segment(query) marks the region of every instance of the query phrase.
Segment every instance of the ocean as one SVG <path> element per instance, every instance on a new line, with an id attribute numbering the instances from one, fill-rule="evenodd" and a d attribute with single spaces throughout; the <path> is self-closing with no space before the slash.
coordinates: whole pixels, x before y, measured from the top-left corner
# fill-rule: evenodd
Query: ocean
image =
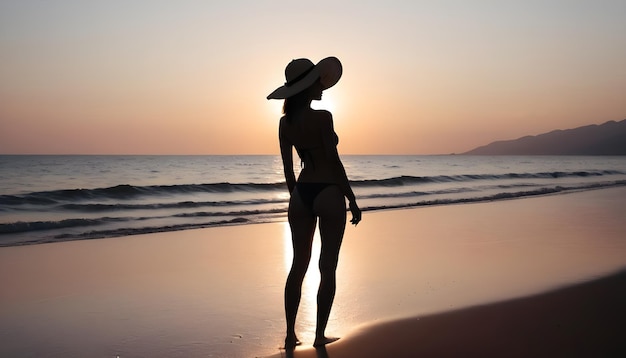
<path id="1" fill-rule="evenodd" d="M 272 155 L 230 156 L 112 156 L 2 155 L 0 159 L 0 246 L 9 246 L 104 238 L 228 225 L 242 225 L 266 222 L 285 221 L 289 196 L 284 180 L 280 157 Z M 501 200 L 626 185 L 626 157 L 530 156 L 414 156 L 346 155 L 342 159 L 366 221 L 368 211 Z M 296 174 L 301 168 L 298 161 L 295 165 Z"/>

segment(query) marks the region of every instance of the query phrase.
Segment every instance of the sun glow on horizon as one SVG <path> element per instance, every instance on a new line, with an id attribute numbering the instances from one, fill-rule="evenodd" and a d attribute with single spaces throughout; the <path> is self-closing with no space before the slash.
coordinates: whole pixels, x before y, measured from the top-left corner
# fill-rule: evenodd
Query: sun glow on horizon
<path id="1" fill-rule="evenodd" d="M 538 1 L 508 3 L 494 0 L 479 2 L 395 2 L 393 6 L 349 0 L 302 10 L 300 3 L 235 0 L 228 2 L 166 2 L 155 5 L 143 0 L 122 10 L 117 2 L 92 3 L 60 0 L 54 2 L 0 1 L 0 52 L 7 55 L 0 58 L 0 154 L 278 154 L 277 128 L 284 101 L 264 98 L 284 81 L 284 67 L 292 58 L 307 57 L 315 63 L 326 56 L 337 56 L 345 67 L 341 80 L 310 105 L 332 112 L 343 154 L 435 154 L 458 153 L 495 141 L 623 119 L 626 109 L 623 94 L 626 89 L 626 47 L 626 1 L 584 2 L 557 0 L 550 7 Z"/>

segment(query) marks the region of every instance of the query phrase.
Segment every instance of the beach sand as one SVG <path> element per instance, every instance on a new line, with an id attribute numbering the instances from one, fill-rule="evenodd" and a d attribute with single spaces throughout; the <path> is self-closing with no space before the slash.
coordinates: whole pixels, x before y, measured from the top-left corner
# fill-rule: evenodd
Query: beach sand
<path id="1" fill-rule="evenodd" d="M 332 357 L 396 357 L 486 357 L 626 357 L 626 271 L 607 277 L 538 295 L 432 315 L 402 319 L 365 326 L 353 331 L 346 337 L 325 347 L 298 349 L 294 351 L 284 351 L 271 357 L 317 358 Z"/>
<path id="2" fill-rule="evenodd" d="M 343 337 L 323 350 L 311 349 L 315 321 L 316 265 L 312 263 L 304 285 L 297 330 L 304 345 L 292 352 L 294 357 L 373 357 L 520 356 L 610 356 L 625 341 L 624 273 L 607 277 L 626 268 L 626 187 L 494 202 L 365 213 L 361 225 L 347 228 L 338 271 L 338 290 L 327 334 Z M 281 293 L 291 258 L 289 230 L 286 223 L 270 223 L 17 247 L 0 248 L 0 356 L 41 357 L 286 357 L 288 352 L 278 350 L 285 336 Z"/>

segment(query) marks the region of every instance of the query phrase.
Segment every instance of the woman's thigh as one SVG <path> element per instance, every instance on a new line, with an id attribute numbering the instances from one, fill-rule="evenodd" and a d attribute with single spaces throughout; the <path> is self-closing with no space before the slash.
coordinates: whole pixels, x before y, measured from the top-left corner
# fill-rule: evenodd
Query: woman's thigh
<path id="1" fill-rule="evenodd" d="M 310 255 L 311 247 L 317 219 L 306 206 L 300 197 L 296 188 L 292 194 L 290 199 L 288 211 L 288 219 L 291 229 L 293 246 L 295 255 L 304 257 L 303 259 Z"/>
<path id="2" fill-rule="evenodd" d="M 330 185 L 322 190 L 315 199 L 313 203 L 313 209 L 316 215 L 321 218 L 325 217 L 331 219 L 340 220 L 345 220 L 346 214 L 346 206 L 344 197 L 340 189 L 337 185 Z"/>
<path id="3" fill-rule="evenodd" d="M 346 222 L 346 206 L 344 197 L 338 186 L 333 185 L 324 189 L 317 197 L 314 202 L 314 209 L 320 220 L 319 226 L 322 245 L 322 260 L 327 259 L 331 261 L 336 261 L 344 234 Z"/>

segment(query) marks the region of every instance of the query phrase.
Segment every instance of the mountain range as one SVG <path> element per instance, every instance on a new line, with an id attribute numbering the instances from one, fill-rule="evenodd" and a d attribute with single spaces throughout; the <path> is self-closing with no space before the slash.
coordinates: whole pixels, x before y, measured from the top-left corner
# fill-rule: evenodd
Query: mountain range
<path id="1" fill-rule="evenodd" d="M 600 125 L 591 125 L 565 130 L 557 130 L 534 136 L 527 136 L 512 140 L 497 141 L 484 146 L 479 147 L 461 154 L 470 155 L 626 155 L 626 119 L 618 122 L 610 121 Z"/>

